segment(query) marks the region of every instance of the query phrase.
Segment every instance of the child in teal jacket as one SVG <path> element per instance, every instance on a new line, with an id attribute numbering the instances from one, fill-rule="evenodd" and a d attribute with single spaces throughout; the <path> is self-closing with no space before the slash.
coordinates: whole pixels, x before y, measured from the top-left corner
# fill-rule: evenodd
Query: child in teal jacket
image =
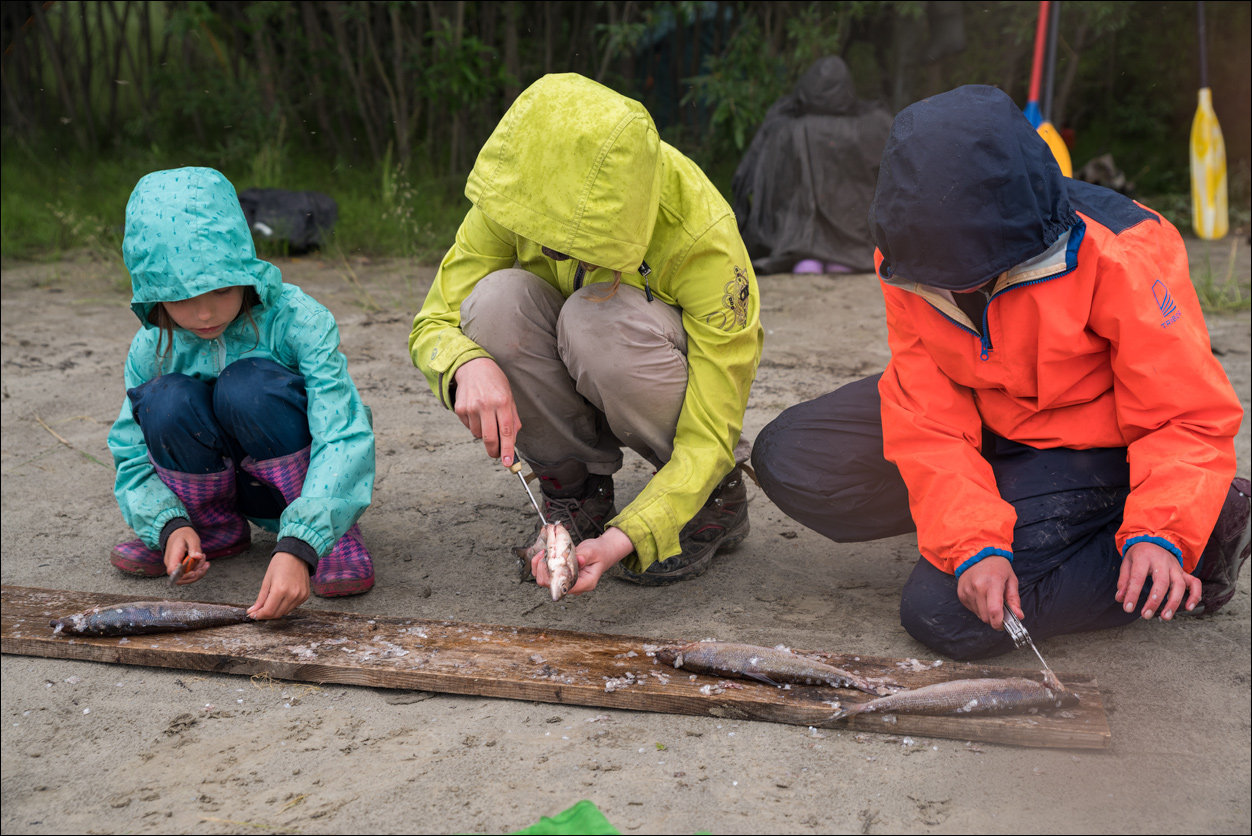
<path id="1" fill-rule="evenodd" d="M 283 283 L 278 268 L 258 258 L 233 186 L 217 170 L 186 168 L 152 173 L 141 179 L 128 202 L 123 255 L 132 280 L 132 308 L 143 326 L 132 341 L 125 369 L 126 398 L 108 439 L 117 469 L 115 493 L 124 518 L 140 538 L 115 547 L 110 561 L 121 571 L 146 577 L 181 571 L 180 584 L 200 580 L 213 561 L 241 553 L 250 546 L 249 520 L 278 534 L 278 540 L 258 598 L 250 611 L 257 618 L 284 616 L 314 593 L 324 597 L 359 594 L 373 587 L 373 565 L 355 522 L 371 502 L 374 473 L 374 439 L 369 415 L 347 371 L 335 321 L 329 311 L 295 286 Z"/>

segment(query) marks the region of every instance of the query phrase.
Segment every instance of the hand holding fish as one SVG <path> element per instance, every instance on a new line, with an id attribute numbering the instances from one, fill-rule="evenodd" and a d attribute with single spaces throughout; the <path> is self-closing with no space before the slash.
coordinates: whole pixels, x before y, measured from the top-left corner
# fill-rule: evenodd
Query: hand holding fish
<path id="1" fill-rule="evenodd" d="M 489 458 L 501 458 L 505 467 L 511 466 L 514 461 L 514 441 L 522 426 L 508 379 L 498 365 L 490 358 L 481 357 L 467 362 L 458 369 L 454 377 L 456 388 L 454 412 L 476 439 L 482 440 Z"/>
<path id="2" fill-rule="evenodd" d="M 247 610 L 248 616 L 258 620 L 282 618 L 307 600 L 310 594 L 310 569 L 304 561 L 294 555 L 284 552 L 278 552 L 272 557 L 256 602 Z"/>
<path id="3" fill-rule="evenodd" d="M 1121 566 L 1115 599 L 1123 605 L 1126 612 L 1132 612 L 1139 598 L 1145 582 L 1150 576 L 1152 580 L 1151 591 L 1142 611 L 1142 618 L 1151 619 L 1158 611 L 1162 620 L 1171 620 L 1186 594 L 1186 610 L 1191 611 L 1199 602 L 1202 584 L 1198 578 L 1183 571 L 1177 558 L 1165 549 L 1152 543 L 1144 541 L 1132 545 L 1126 552 Z"/>
<path id="4" fill-rule="evenodd" d="M 1020 619 L 1024 618 L 1018 591 L 1018 580 L 1008 559 L 998 556 L 992 556 L 984 559 L 962 573 L 957 585 L 958 597 L 965 606 L 995 630 L 1002 630 L 1005 605 Z"/>
<path id="5" fill-rule="evenodd" d="M 187 557 L 194 558 L 198 561 L 177 579 L 176 584 L 183 585 L 196 582 L 206 574 L 209 568 L 209 563 L 202 552 L 200 538 L 192 526 L 184 526 L 173 531 L 167 539 L 164 556 L 164 561 L 167 574 L 173 575 Z"/>
<path id="6" fill-rule="evenodd" d="M 576 584 L 565 594 L 579 595 L 593 590 L 603 574 L 633 551 L 634 547 L 628 536 L 618 528 L 610 527 L 599 537 L 582 541 L 576 548 L 575 555 L 579 565 Z M 531 569 L 539 586 L 550 587 L 551 579 L 542 550 L 531 558 Z"/>

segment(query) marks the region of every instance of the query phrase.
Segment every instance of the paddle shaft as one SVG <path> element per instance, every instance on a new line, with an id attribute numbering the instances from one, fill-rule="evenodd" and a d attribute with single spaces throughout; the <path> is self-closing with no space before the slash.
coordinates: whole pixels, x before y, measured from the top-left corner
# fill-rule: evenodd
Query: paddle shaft
<path id="1" fill-rule="evenodd" d="M 1042 111 L 1042 117 L 1044 122 L 1050 123 L 1052 115 L 1057 47 L 1059 39 L 1059 28 L 1060 0 L 1051 0 L 1048 18 L 1048 53 L 1046 69 L 1046 88 Z"/>

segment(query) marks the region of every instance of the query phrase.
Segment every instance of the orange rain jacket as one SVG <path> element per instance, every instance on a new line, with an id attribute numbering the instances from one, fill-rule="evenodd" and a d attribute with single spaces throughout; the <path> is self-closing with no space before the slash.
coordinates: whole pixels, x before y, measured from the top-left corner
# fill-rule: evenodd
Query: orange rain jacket
<path id="1" fill-rule="evenodd" d="M 912 281 L 906 272 L 911 257 L 914 277 L 921 272 L 916 237 L 895 239 L 903 256 L 884 260 L 882 248 L 875 255 L 884 294 L 892 358 L 880 382 L 885 456 L 897 465 L 907 485 L 922 555 L 942 571 L 958 574 L 991 554 L 1011 557 L 1016 511 L 999 496 L 990 464 L 979 453 L 984 426 L 1002 437 L 1038 448 L 1127 447 L 1131 490 L 1116 541 L 1120 551 L 1144 539 L 1174 552 L 1187 572 L 1195 569 L 1236 471 L 1233 440 L 1243 416 L 1239 400 L 1215 356 L 1189 274 L 1186 252 L 1178 231 L 1158 214 L 1111 191 L 1076 181 L 1053 181 L 1063 207 L 1050 220 L 1068 226 L 1038 254 L 1002 271 L 994 264 L 988 273 L 968 275 L 965 285 L 941 277 L 950 288 L 975 287 L 992 276 L 994 290 L 981 323 L 974 323 L 955 305 L 951 291 Z M 879 226 L 875 239 L 890 252 L 892 242 Z M 879 225 L 888 205 L 876 202 Z M 1042 190 L 1035 177 L 1032 202 Z"/>

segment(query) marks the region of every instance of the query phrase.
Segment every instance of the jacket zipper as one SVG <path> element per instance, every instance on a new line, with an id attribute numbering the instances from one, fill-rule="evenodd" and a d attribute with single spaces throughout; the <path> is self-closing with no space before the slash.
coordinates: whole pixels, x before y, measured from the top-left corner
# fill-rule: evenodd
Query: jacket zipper
<path id="1" fill-rule="evenodd" d="M 645 295 L 648 302 L 652 302 L 655 297 L 650 287 L 649 277 L 652 271 L 646 261 L 643 261 L 638 269 L 638 273 L 644 278 L 645 289 Z M 574 285 L 573 289 L 575 292 L 582 288 L 586 270 L 580 262 L 577 266 L 574 277 Z"/>
<path id="2" fill-rule="evenodd" d="M 970 333 L 979 338 L 980 344 L 980 360 L 987 361 L 990 353 L 994 347 L 989 336 L 989 315 L 991 302 L 1001 295 L 1016 289 L 1053 280 L 1062 277 L 1073 271 L 1074 267 L 1053 275 L 1019 283 L 993 293 L 988 299 L 983 313 L 981 334 L 957 321 L 935 305 L 930 303 L 934 309 L 955 326 Z"/>

